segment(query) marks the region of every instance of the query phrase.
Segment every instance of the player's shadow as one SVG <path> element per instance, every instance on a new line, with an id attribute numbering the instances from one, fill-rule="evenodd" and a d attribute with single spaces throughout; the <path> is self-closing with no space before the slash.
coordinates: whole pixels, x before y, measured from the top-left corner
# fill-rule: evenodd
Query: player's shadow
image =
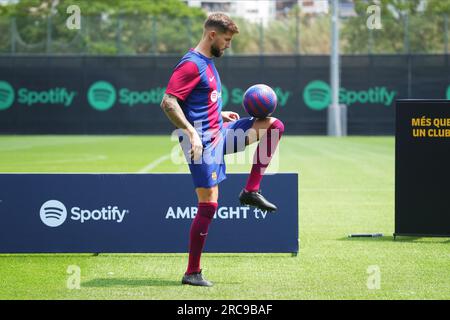
<path id="1" fill-rule="evenodd" d="M 177 286 L 181 286 L 181 281 L 170 280 L 154 279 L 136 279 L 114 278 L 100 278 L 81 283 L 82 287 L 114 287 L 118 286 L 131 287 L 160 287 Z"/>
<path id="2" fill-rule="evenodd" d="M 336 240 L 342 241 L 359 242 L 357 241 L 364 242 L 381 242 L 404 243 L 416 243 L 435 244 L 439 244 L 450 243 L 450 240 L 442 241 L 436 241 L 436 238 L 433 238 L 433 241 L 429 241 L 431 238 L 423 237 L 401 236 L 397 236 L 394 241 L 394 236 L 384 236 L 380 237 L 343 237 Z"/>

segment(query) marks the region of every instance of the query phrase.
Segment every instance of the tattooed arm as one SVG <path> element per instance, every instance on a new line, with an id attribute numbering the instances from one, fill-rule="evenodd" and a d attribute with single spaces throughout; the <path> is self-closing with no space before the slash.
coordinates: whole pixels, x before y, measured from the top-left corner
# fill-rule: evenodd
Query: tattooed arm
<path id="1" fill-rule="evenodd" d="M 191 146 L 190 154 L 192 160 L 197 160 L 202 156 L 203 145 L 201 140 L 198 134 L 193 126 L 189 122 L 186 118 L 180 106 L 176 97 L 169 94 L 165 94 L 162 101 L 160 106 L 165 113 L 169 120 L 178 128 L 182 129 L 188 136 L 190 140 Z"/>

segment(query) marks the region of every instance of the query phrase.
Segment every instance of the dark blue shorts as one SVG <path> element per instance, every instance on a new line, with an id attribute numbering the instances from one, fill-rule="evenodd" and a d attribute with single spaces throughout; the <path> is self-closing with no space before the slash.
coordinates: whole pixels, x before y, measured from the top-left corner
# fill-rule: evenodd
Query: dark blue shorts
<path id="1" fill-rule="evenodd" d="M 204 145 L 203 156 L 200 163 L 189 163 L 189 167 L 193 180 L 195 188 L 210 188 L 218 184 L 226 178 L 226 165 L 224 161 L 224 155 L 226 154 L 239 152 L 245 149 L 245 137 L 247 131 L 251 128 L 255 120 L 255 118 L 246 117 L 248 118 L 242 118 L 236 121 L 224 123 L 222 130 L 221 138 L 220 138 L 215 142 Z"/>

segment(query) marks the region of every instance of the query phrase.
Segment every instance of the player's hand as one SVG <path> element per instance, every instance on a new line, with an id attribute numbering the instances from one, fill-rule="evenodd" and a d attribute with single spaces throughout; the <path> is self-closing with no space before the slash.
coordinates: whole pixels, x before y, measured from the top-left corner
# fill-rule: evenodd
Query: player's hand
<path id="1" fill-rule="evenodd" d="M 221 116 L 222 114 L 223 121 L 227 122 L 239 120 L 240 118 L 239 114 L 235 112 L 229 111 L 222 111 Z"/>
<path id="2" fill-rule="evenodd" d="M 197 132 L 193 130 L 189 135 L 191 146 L 190 154 L 191 160 L 196 161 L 200 159 L 202 155 L 203 151 L 203 145 L 201 140 Z"/>

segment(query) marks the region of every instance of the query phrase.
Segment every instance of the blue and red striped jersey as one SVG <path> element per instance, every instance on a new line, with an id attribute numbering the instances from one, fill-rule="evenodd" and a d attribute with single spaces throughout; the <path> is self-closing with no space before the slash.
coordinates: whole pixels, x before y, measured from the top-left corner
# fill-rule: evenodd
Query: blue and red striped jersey
<path id="1" fill-rule="evenodd" d="M 221 116 L 222 106 L 222 89 L 219 75 L 215 67 L 213 59 L 205 56 L 191 48 L 175 67 L 165 92 L 176 97 L 181 101 L 180 105 L 188 121 L 195 127 L 203 142 L 209 142 L 215 139 L 216 135 L 222 129 L 223 121 Z"/>

